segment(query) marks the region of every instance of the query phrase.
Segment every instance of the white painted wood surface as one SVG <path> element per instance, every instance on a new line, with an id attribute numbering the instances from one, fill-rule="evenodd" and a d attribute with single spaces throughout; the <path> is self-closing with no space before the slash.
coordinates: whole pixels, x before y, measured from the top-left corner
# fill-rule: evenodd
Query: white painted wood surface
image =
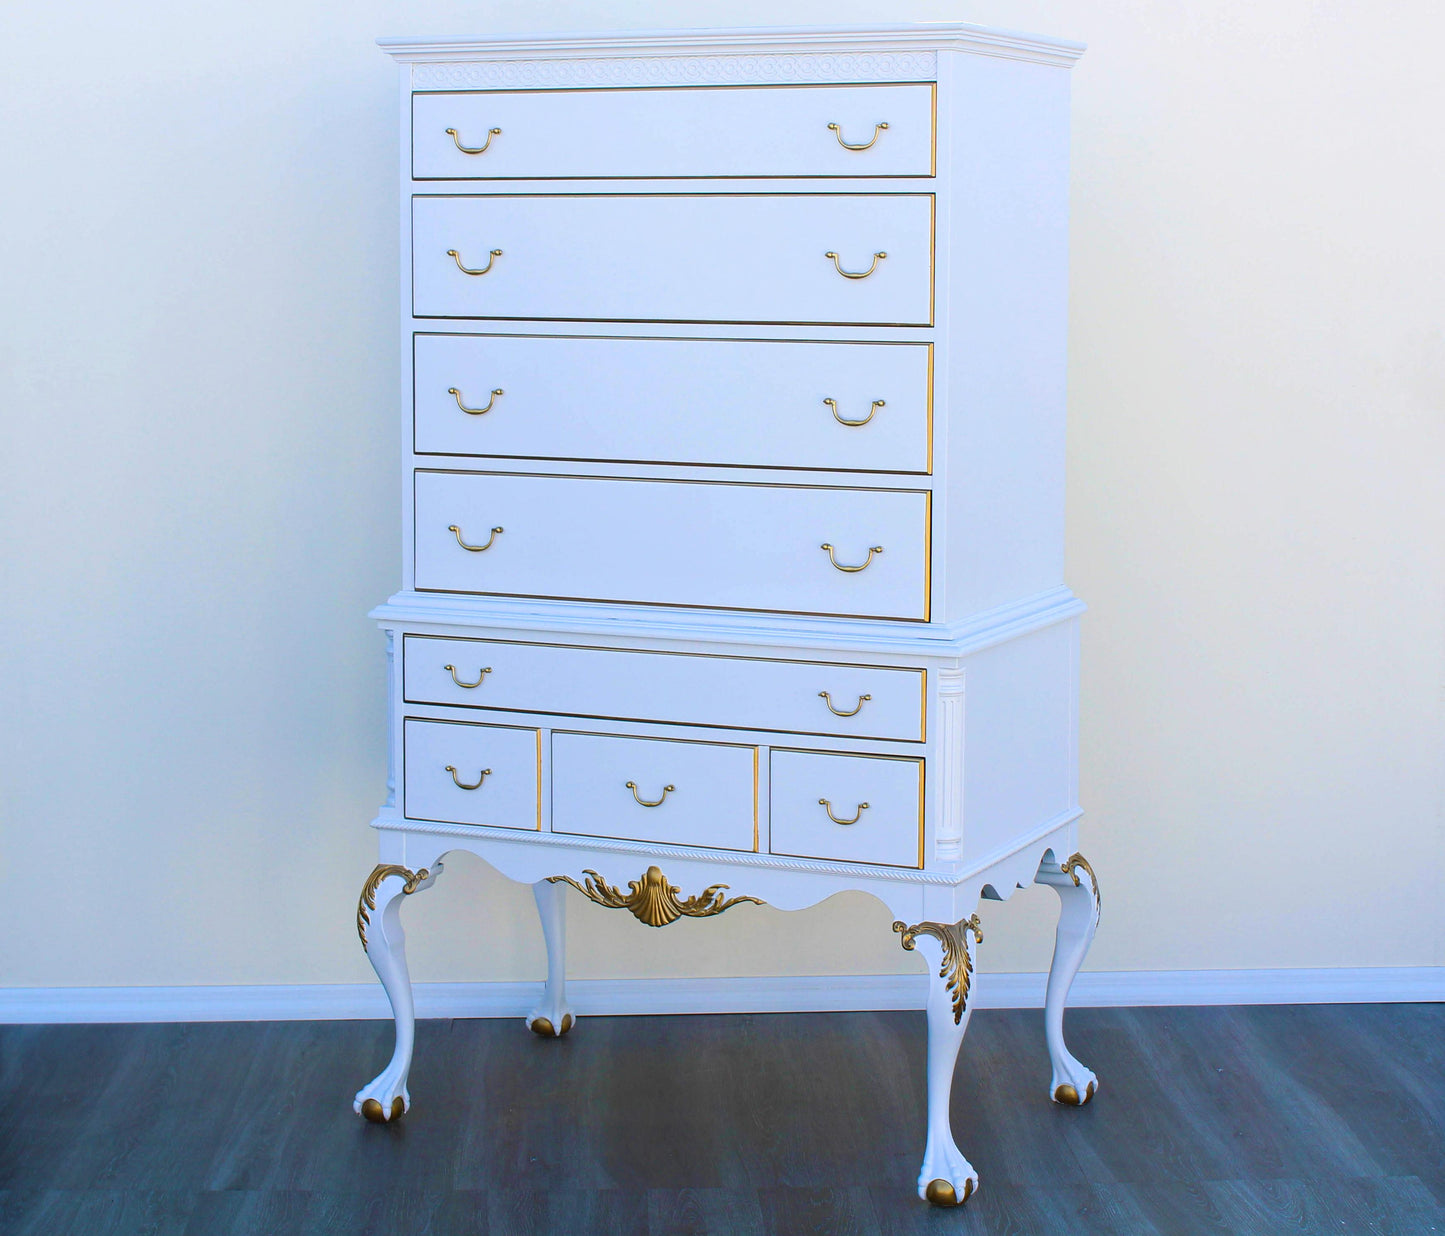
<path id="1" fill-rule="evenodd" d="M 554 731 L 552 735 L 552 831 L 661 843 L 746 850 L 756 849 L 757 795 L 757 748 L 750 746 L 608 736 Z"/>
<path id="2" fill-rule="evenodd" d="M 924 193 L 715 193 L 653 194 L 619 192 L 583 194 L 418 194 L 412 199 L 414 313 L 419 318 L 447 318 L 659 321 L 664 322 L 932 324 L 933 195 Z M 500 251 L 487 275 L 468 275 L 461 268 L 485 270 L 494 251 Z"/>
<path id="3" fill-rule="evenodd" d="M 471 335 L 418 333 L 415 340 L 415 449 L 419 454 L 612 461 L 713 464 L 728 466 L 927 474 L 930 466 L 930 347 L 926 344 Z"/>
<path id="4" fill-rule="evenodd" d="M 917 868 L 922 865 L 924 773 L 922 760 L 876 755 L 847 755 L 773 747 L 770 759 L 770 853 Z"/>
<path id="5" fill-rule="evenodd" d="M 775 484 L 721 484 L 418 470 L 416 477 L 416 575 L 418 588 L 427 590 L 916 619 L 927 616 L 929 497 L 921 492 Z M 484 545 L 496 527 L 502 529 L 489 549 L 477 553 L 461 545 Z"/>
<path id="6" fill-rule="evenodd" d="M 933 85 L 727 87 L 417 93 L 413 101 L 412 155 L 415 179 L 477 179 L 931 176 L 933 167 Z M 855 146 L 871 143 L 866 150 L 848 150 L 842 142 Z M 873 141 L 878 123 L 888 125 Z"/>
<path id="7" fill-rule="evenodd" d="M 831 663 L 657 652 L 409 635 L 402 641 L 407 703 L 640 720 L 922 742 L 924 737 L 925 671 Z"/>
<path id="8" fill-rule="evenodd" d="M 540 826 L 540 732 L 533 729 L 415 719 L 406 720 L 404 730 L 404 810 L 407 818 L 533 830 Z"/>

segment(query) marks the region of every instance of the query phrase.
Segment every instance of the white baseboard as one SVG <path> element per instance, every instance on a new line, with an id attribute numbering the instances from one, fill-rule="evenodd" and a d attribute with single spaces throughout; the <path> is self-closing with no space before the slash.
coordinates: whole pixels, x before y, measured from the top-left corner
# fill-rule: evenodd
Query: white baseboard
<path id="1" fill-rule="evenodd" d="M 324 985 L 56 988 L 0 988 L 0 1023 L 60 1023 L 363 1019 L 389 1017 L 385 995 L 376 984 Z M 1086 972 L 1076 978 L 1070 1001 L 1072 1007 L 1184 1006 L 1199 1005 L 1402 1002 L 1445 1002 L 1445 967 L 1406 968 Z M 926 987 L 925 975 L 671 979 L 570 980 L 569 998 L 581 1016 L 662 1014 L 808 1012 L 921 1009 Z M 415 986 L 417 1015 L 424 1018 L 523 1017 L 536 1000 L 540 982 L 480 982 L 476 983 L 420 983 Z M 1042 973 L 986 973 L 975 976 L 974 1008 L 1038 1008 L 1043 1004 L 1045 977 Z"/>

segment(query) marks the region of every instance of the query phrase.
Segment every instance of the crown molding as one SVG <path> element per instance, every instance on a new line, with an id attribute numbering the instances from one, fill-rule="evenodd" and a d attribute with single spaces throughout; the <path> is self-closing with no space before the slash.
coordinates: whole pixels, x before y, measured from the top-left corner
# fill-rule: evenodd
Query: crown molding
<path id="1" fill-rule="evenodd" d="M 827 59 L 852 56 L 858 60 L 950 50 L 1069 67 L 1085 50 L 1083 43 L 962 23 L 920 23 L 867 26 L 762 28 L 505 35 L 444 39 L 412 37 L 382 37 L 377 45 L 399 62 L 515 61 L 530 62 L 625 59 L 634 62 L 654 58 L 682 60 L 693 57 L 735 57 L 741 60 L 780 58 Z M 807 63 L 791 66 L 796 73 L 815 68 Z"/>

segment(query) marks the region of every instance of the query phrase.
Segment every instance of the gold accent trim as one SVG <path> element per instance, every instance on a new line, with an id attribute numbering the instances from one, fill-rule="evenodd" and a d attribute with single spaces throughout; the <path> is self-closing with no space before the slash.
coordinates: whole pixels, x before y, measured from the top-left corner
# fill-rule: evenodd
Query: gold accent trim
<path id="1" fill-rule="evenodd" d="M 488 130 L 487 138 L 483 146 L 476 148 L 470 148 L 462 144 L 458 135 L 458 130 L 449 127 L 444 131 L 452 137 L 458 150 L 467 155 L 477 155 L 484 154 L 489 148 L 494 137 L 501 135 L 502 129 L 494 127 Z"/>
<path id="2" fill-rule="evenodd" d="M 370 922 L 370 913 L 376 909 L 376 897 L 380 884 L 386 879 L 393 876 L 402 878 L 405 882 L 402 889 L 402 895 L 411 895 L 430 875 L 428 868 L 422 868 L 414 872 L 404 866 L 393 864 L 378 864 L 364 883 L 358 902 L 356 921 L 358 934 L 364 951 L 369 951 L 366 930 Z"/>
<path id="3" fill-rule="evenodd" d="M 504 390 L 500 388 L 493 389 L 488 404 L 480 408 L 468 408 L 463 402 L 462 394 L 458 388 L 448 388 L 448 393 L 454 396 L 460 410 L 468 415 L 479 416 L 490 412 L 494 407 L 496 398 L 504 395 Z"/>
<path id="4" fill-rule="evenodd" d="M 588 463 L 656 465 L 666 467 L 695 467 L 786 472 L 826 472 L 866 476 L 912 477 L 933 475 L 933 438 L 934 342 L 915 340 L 869 340 L 798 338 L 779 339 L 736 336 L 677 336 L 588 334 L 584 335 L 509 331 L 456 331 L 414 330 L 412 336 L 412 453 L 422 459 L 539 460 Z M 925 374 L 925 466 L 921 468 L 876 468 L 774 463 L 735 463 L 704 460 L 666 459 L 633 459 L 616 456 L 574 456 L 555 454 L 512 454 L 483 451 L 425 451 L 418 449 L 416 340 L 420 338 L 441 339 L 505 340 L 624 341 L 696 343 L 700 342 L 833 345 L 847 347 L 926 348 Z"/>
<path id="5" fill-rule="evenodd" d="M 883 546 L 874 546 L 869 548 L 868 555 L 862 564 L 854 565 L 848 565 L 842 564 L 836 559 L 834 546 L 829 543 L 822 543 L 820 548 L 828 552 L 831 564 L 838 570 L 847 573 L 857 573 L 866 569 L 870 564 L 875 554 L 883 553 Z"/>
<path id="6" fill-rule="evenodd" d="M 473 791 L 481 788 L 486 776 L 492 773 L 491 769 L 482 769 L 475 784 L 467 784 L 459 780 L 456 768 L 451 765 L 447 765 L 444 770 L 451 773 L 454 784 L 462 790 Z"/>
<path id="7" fill-rule="evenodd" d="M 817 803 L 824 806 L 828 816 L 832 822 L 838 825 L 852 825 L 857 823 L 861 817 L 862 810 L 869 808 L 870 804 L 866 802 L 859 803 L 852 819 L 843 819 L 836 817 L 832 811 L 830 801 L 824 798 L 820 798 Z"/>
<path id="8" fill-rule="evenodd" d="M 564 882 L 577 889 L 596 904 L 609 908 L 628 909 L 640 922 L 653 927 L 664 927 L 682 917 L 701 918 L 720 914 L 732 906 L 743 903 L 766 904 L 760 899 L 749 895 L 724 899 L 719 891 L 730 887 L 725 884 L 712 885 L 696 896 L 683 901 L 679 899 L 679 888 L 670 884 L 657 866 L 650 866 L 638 881 L 630 881 L 627 895 L 609 884 L 594 870 L 584 869 L 585 884 L 565 875 L 546 878 L 549 883 Z"/>
<path id="9" fill-rule="evenodd" d="M 836 708 L 833 703 L 829 692 L 825 690 L 818 692 L 819 697 L 823 698 L 830 712 L 839 717 L 854 717 L 862 710 L 863 703 L 872 699 L 871 694 L 863 694 L 858 697 L 858 701 L 854 709 L 850 711 L 843 711 Z"/>
<path id="10" fill-rule="evenodd" d="M 832 260 L 837 273 L 850 280 L 860 280 L 865 279 L 874 273 L 880 260 L 886 259 L 887 253 L 883 251 L 878 251 L 873 254 L 873 260 L 869 267 L 866 271 L 856 272 L 846 270 L 841 267 L 839 255 L 833 251 L 827 251 L 824 256 Z"/>
<path id="11" fill-rule="evenodd" d="M 453 248 L 446 251 L 448 256 L 452 256 L 458 268 L 461 272 L 470 276 L 483 276 L 490 272 L 494 264 L 495 258 L 502 255 L 502 249 L 494 249 L 490 251 L 488 264 L 484 267 L 475 269 L 466 267 L 463 263 L 458 251 Z"/>
<path id="12" fill-rule="evenodd" d="M 491 548 L 499 534 L 503 533 L 504 529 L 500 526 L 493 527 L 488 541 L 481 545 L 470 545 L 464 541 L 460 528 L 456 525 L 449 525 L 448 530 L 453 532 L 460 547 L 470 552 L 481 553 Z"/>
<path id="13" fill-rule="evenodd" d="M 866 739 L 887 742 L 921 743 L 926 741 L 927 705 L 927 669 L 910 666 L 825 662 L 773 657 L 741 656 L 728 654 L 684 652 L 662 649 L 559 643 L 550 641 L 506 640 L 407 632 L 402 635 L 403 653 L 403 703 L 454 708 L 484 709 L 526 714 L 558 715 L 623 723 L 665 724 L 726 730 L 786 733 L 802 736 L 838 737 L 853 740 Z M 916 675 L 920 704 L 919 738 L 832 731 L 769 730 L 764 727 L 685 721 L 664 717 L 598 715 L 548 708 L 501 707 L 484 703 L 459 703 L 452 700 L 410 697 L 405 674 L 405 645 L 408 640 L 426 640 L 648 655 L 675 656 L 728 661 L 736 660 L 829 668 L 856 669 Z"/>
<path id="14" fill-rule="evenodd" d="M 655 808 L 661 806 L 669 793 L 675 792 L 676 787 L 672 784 L 664 785 L 660 798 L 654 801 L 648 801 L 641 798 L 636 783 L 630 780 L 624 785 L 632 791 L 634 798 L 639 805 L 648 808 Z"/>
<path id="15" fill-rule="evenodd" d="M 840 146 L 849 151 L 859 152 L 871 149 L 875 144 L 882 132 L 887 130 L 889 126 L 887 122 L 876 123 L 873 137 L 867 143 L 855 144 L 847 142 L 844 138 L 839 124 L 830 122 L 826 127 L 833 132 Z"/>
<path id="16" fill-rule="evenodd" d="M 913 952 L 918 935 L 929 935 L 939 940 L 943 948 L 943 955 L 938 977 L 947 979 L 947 990 L 953 994 L 953 1012 L 955 1024 L 960 1024 L 967 1004 L 973 970 L 973 964 L 967 942 L 967 935 L 971 930 L 977 944 L 982 942 L 981 923 L 978 914 L 954 924 L 943 924 L 927 921 L 911 926 L 896 920 L 892 926 L 893 931 L 900 934 L 902 947 Z"/>
<path id="17" fill-rule="evenodd" d="M 549 1018 L 539 1016 L 529 1023 L 529 1030 L 541 1037 L 560 1037 L 568 1032 L 574 1023 L 573 1014 L 567 1013 L 562 1016 L 560 1029 L 555 1028 Z"/>
<path id="18" fill-rule="evenodd" d="M 1082 885 L 1078 872 L 1081 868 L 1089 874 L 1096 919 L 1101 912 L 1101 898 L 1097 878 L 1091 866 L 1081 853 L 1076 852 L 1060 866 L 1061 872 L 1070 875 L 1076 888 Z"/>
<path id="19" fill-rule="evenodd" d="M 481 686 L 486 675 L 493 672 L 491 667 L 480 668 L 477 680 L 469 683 L 461 680 L 457 677 L 456 668 L 451 664 L 447 664 L 442 668 L 449 671 L 454 682 L 459 688 L 468 689 L 474 689 Z"/>
<path id="20" fill-rule="evenodd" d="M 463 182 L 472 180 L 557 182 L 578 181 L 647 180 L 687 181 L 692 180 L 834 180 L 855 178 L 855 172 L 790 174 L 786 173 L 713 175 L 709 174 L 628 176 L 519 176 L 515 175 L 449 176 L 420 176 L 416 175 L 415 144 L 416 127 L 415 102 L 419 96 L 453 95 L 594 93 L 627 91 L 764 90 L 868 89 L 925 86 L 930 89 L 930 155 L 928 172 L 896 172 L 872 173 L 867 178 L 871 180 L 917 180 L 935 178 L 937 173 L 937 79 L 877 82 L 809 82 L 805 83 L 689 84 L 662 86 L 608 86 L 453 89 L 413 89 L 410 93 L 410 120 L 409 131 L 411 180 L 416 183 Z"/>
<path id="21" fill-rule="evenodd" d="M 861 419 L 850 420 L 840 415 L 835 399 L 825 397 L 823 401 L 830 409 L 835 420 L 841 425 L 848 427 L 860 427 L 869 423 L 878 409 L 886 406 L 885 401 L 880 399 L 872 401 L 868 415 Z"/>

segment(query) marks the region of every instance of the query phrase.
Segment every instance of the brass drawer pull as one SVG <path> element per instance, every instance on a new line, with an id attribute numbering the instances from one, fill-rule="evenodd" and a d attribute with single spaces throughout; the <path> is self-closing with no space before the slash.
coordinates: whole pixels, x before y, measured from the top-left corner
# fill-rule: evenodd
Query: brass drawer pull
<path id="1" fill-rule="evenodd" d="M 881 133 L 889 128 L 888 122 L 879 122 L 875 127 L 874 135 L 868 142 L 861 144 L 850 144 L 843 137 L 840 126 L 836 123 L 828 123 L 827 128 L 834 133 L 839 144 L 845 149 L 852 151 L 864 151 L 870 149 L 876 142 Z"/>
<path id="2" fill-rule="evenodd" d="M 453 128 L 446 128 L 446 133 L 451 136 L 458 150 L 467 155 L 480 155 L 487 151 L 494 137 L 502 134 L 501 128 L 491 128 L 488 132 L 486 141 L 480 148 L 472 148 L 462 145 L 457 130 Z"/>
<path id="3" fill-rule="evenodd" d="M 850 427 L 860 427 L 870 422 L 878 409 L 885 406 L 885 400 L 876 400 L 872 402 L 868 415 L 861 419 L 851 420 L 840 415 L 836 401 L 831 398 L 824 398 L 823 402 L 830 407 L 834 419 L 842 425 Z"/>
<path id="4" fill-rule="evenodd" d="M 861 817 L 862 810 L 868 809 L 869 805 L 866 801 L 859 804 L 852 819 L 841 819 L 833 814 L 829 800 L 820 797 L 818 805 L 823 805 L 831 821 L 839 825 L 849 825 L 856 824 Z"/>
<path id="5" fill-rule="evenodd" d="M 655 801 L 647 801 L 640 797 L 636 783 L 630 780 L 624 784 L 632 791 L 634 798 L 640 806 L 651 808 L 660 806 L 665 800 L 668 794 L 675 791 L 675 786 L 670 784 L 665 786 L 660 797 Z"/>
<path id="6" fill-rule="evenodd" d="M 493 527 L 487 543 L 480 545 L 471 545 L 464 542 L 459 525 L 449 525 L 448 530 L 453 532 L 459 545 L 466 551 L 478 553 L 483 552 L 491 548 L 497 538 L 504 530 L 501 526 Z"/>
<path id="7" fill-rule="evenodd" d="M 855 565 L 842 564 L 836 559 L 834 546 L 829 543 L 824 543 L 819 547 L 828 552 L 831 563 L 837 570 L 847 573 L 856 573 L 865 570 L 870 564 L 875 554 L 880 554 L 884 551 L 882 546 L 869 547 L 868 556 L 863 563 Z"/>
<path id="8" fill-rule="evenodd" d="M 486 406 L 479 408 L 469 408 L 464 404 L 461 392 L 458 388 L 448 388 L 448 393 L 454 396 L 460 410 L 469 415 L 483 415 L 491 411 L 495 403 L 496 398 L 501 396 L 505 393 L 500 387 L 491 391 L 491 398 Z"/>
<path id="9" fill-rule="evenodd" d="M 842 711 L 834 707 L 829 691 L 819 691 L 819 696 L 823 698 L 830 712 L 839 717 L 851 717 L 856 715 L 860 712 L 864 702 L 871 700 L 871 694 L 859 695 L 857 704 L 852 711 Z"/>
<path id="10" fill-rule="evenodd" d="M 835 268 L 840 275 L 851 280 L 859 280 L 867 278 L 875 271 L 879 261 L 887 257 L 886 252 L 880 251 L 874 253 L 872 263 L 866 271 L 856 272 L 845 270 L 841 266 L 838 254 L 832 251 L 827 251 L 824 256 L 833 261 Z M 466 273 L 486 273 L 469 271 Z"/>
<path id="11" fill-rule="evenodd" d="M 485 267 L 477 269 L 468 268 L 463 263 L 457 250 L 449 249 L 446 254 L 453 258 L 459 270 L 470 276 L 481 276 L 489 273 L 493 266 L 496 257 L 502 255 L 502 249 L 491 249 L 488 263 Z M 862 276 L 849 276 L 853 278 Z"/>
<path id="12" fill-rule="evenodd" d="M 467 784 L 458 779 L 456 767 L 448 764 L 444 769 L 450 773 L 456 786 L 462 790 L 473 791 L 480 788 L 486 776 L 491 774 L 492 769 L 485 769 L 480 771 L 477 781 L 473 784 Z"/>
<path id="13" fill-rule="evenodd" d="M 491 667 L 480 668 L 476 682 L 465 682 L 458 678 L 456 669 L 452 664 L 448 664 L 443 667 L 451 673 L 454 683 L 459 687 L 467 689 L 473 689 L 481 686 L 485 675 L 493 672 Z"/>

